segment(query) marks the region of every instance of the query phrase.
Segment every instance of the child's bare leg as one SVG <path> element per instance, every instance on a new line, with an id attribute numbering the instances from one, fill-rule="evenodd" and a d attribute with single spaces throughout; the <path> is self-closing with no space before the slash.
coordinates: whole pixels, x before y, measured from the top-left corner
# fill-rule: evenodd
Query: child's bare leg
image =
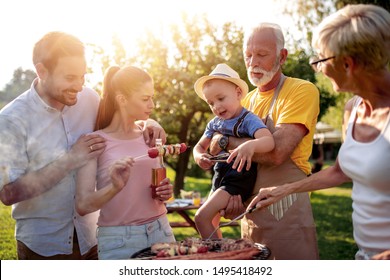
<path id="1" fill-rule="evenodd" d="M 198 230 L 202 238 L 208 238 L 215 229 L 213 222 L 216 223 L 216 216 L 219 218 L 219 213 L 220 210 L 225 208 L 230 198 L 230 194 L 222 189 L 218 189 L 213 193 L 195 214 L 195 222 Z M 210 238 L 221 238 L 222 234 L 214 233 Z M 218 225 L 219 223 L 219 219 L 218 220 Z"/>
<path id="2" fill-rule="evenodd" d="M 220 223 L 221 215 L 220 217 L 219 211 L 213 219 L 212 222 L 214 229 L 218 227 Z M 216 232 L 217 238 L 222 238 L 222 233 L 220 229 L 219 228 Z"/>

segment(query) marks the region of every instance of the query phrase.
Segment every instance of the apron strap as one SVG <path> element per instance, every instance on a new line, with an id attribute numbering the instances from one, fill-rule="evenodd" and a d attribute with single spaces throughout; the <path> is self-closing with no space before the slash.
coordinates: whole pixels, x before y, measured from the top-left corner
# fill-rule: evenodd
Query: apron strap
<path id="1" fill-rule="evenodd" d="M 283 85 L 285 80 L 286 80 L 286 76 L 283 74 L 281 74 L 281 77 L 277 86 L 275 89 L 273 97 L 273 99 L 271 102 L 270 111 L 269 109 L 269 114 L 272 114 L 274 105 L 276 100 Z M 256 99 L 259 94 L 259 89 L 257 89 L 257 91 L 252 97 L 250 100 L 250 104 L 248 109 L 249 111 L 253 111 L 254 107 L 254 104 Z"/>
<path id="2" fill-rule="evenodd" d="M 281 77 L 279 82 L 274 92 L 273 99 L 272 99 L 270 108 L 268 114 L 267 114 L 265 122 L 267 122 L 268 118 L 272 118 L 270 119 L 273 120 L 272 115 L 274 110 L 274 106 L 279 95 L 281 89 L 283 85 L 285 80 L 286 80 L 286 76 L 283 74 L 281 74 Z"/>
<path id="3" fill-rule="evenodd" d="M 246 111 L 237 121 L 234 126 L 233 129 L 234 136 L 239 138 L 240 136 L 239 132 L 238 131 L 238 130 L 245 118 L 249 112 L 250 111 Z"/>
<path id="4" fill-rule="evenodd" d="M 267 207 L 270 212 L 275 218 L 275 219 L 279 221 L 283 218 L 284 214 L 292 205 L 296 201 L 298 197 L 297 193 L 293 193 L 283 198 L 279 201 Z M 271 103 L 270 108 L 267 114 L 264 122 L 267 126 L 270 131 L 273 132 L 275 131 L 275 127 L 272 116 L 277 98 L 278 98 L 280 91 L 286 79 L 285 75 L 281 74 L 281 77 L 277 86 L 275 89 Z M 250 104 L 252 110 L 253 108 L 255 99 L 256 99 L 258 92 L 252 98 Z M 293 164 L 294 163 L 289 159 L 281 165 L 289 164 Z"/>

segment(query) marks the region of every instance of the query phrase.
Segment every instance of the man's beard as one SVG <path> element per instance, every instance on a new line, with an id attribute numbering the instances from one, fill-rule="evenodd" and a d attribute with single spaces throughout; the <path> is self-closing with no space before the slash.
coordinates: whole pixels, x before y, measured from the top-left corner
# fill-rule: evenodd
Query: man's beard
<path id="1" fill-rule="evenodd" d="M 267 71 L 259 67 L 249 67 L 247 71 L 247 75 L 250 81 L 253 85 L 258 87 L 263 86 L 269 83 L 280 68 L 279 61 L 279 57 L 277 57 L 274 64 L 272 69 L 269 71 Z M 259 78 L 256 78 L 251 76 L 251 72 L 257 73 L 261 73 L 263 77 Z"/>

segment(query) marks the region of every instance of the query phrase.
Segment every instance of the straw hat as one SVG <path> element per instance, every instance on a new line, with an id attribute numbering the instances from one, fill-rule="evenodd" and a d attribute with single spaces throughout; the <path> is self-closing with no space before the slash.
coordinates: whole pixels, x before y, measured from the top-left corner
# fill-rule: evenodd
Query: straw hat
<path id="1" fill-rule="evenodd" d="M 248 92 L 248 86 L 246 82 L 244 80 L 240 79 L 239 74 L 231 68 L 226 64 L 218 64 L 215 68 L 208 76 L 204 76 L 200 78 L 195 82 L 194 87 L 195 91 L 198 95 L 198 96 L 204 100 L 205 100 L 203 93 L 203 87 L 204 83 L 210 80 L 215 79 L 219 79 L 228 81 L 233 83 L 240 87 L 242 91 L 243 95 L 243 98 Z"/>

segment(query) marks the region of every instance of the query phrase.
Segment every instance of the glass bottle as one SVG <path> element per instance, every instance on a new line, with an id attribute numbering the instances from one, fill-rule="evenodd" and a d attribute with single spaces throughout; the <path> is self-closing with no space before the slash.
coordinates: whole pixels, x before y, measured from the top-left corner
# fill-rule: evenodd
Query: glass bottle
<path id="1" fill-rule="evenodd" d="M 156 198 L 157 197 L 156 192 L 156 188 L 158 187 L 162 180 L 166 178 L 166 170 L 163 157 L 164 152 L 163 150 L 162 139 L 156 139 L 156 148 L 158 149 L 159 153 L 158 157 L 159 161 L 158 167 L 152 169 L 152 182 L 151 186 L 152 192 L 152 198 Z"/>

